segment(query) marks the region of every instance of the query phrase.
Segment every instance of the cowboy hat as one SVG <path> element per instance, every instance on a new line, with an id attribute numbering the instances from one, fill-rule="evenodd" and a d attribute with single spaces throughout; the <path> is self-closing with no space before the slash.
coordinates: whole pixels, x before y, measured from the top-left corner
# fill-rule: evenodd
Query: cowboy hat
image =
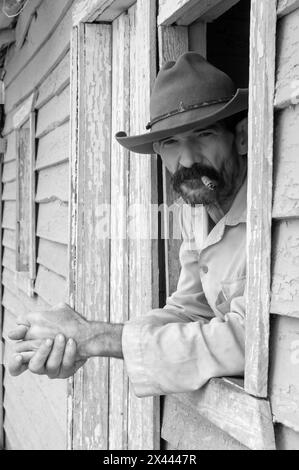
<path id="1" fill-rule="evenodd" d="M 121 145 L 133 152 L 147 154 L 154 154 L 153 143 L 171 136 L 196 128 L 204 128 L 232 115 L 247 109 L 248 105 L 248 89 L 237 89 L 230 77 L 212 65 L 200 54 L 193 52 L 189 52 L 180 56 L 176 62 L 167 62 L 157 76 L 150 101 L 150 110 L 151 120 L 146 127 L 150 132 L 135 136 L 129 136 L 124 132 L 118 132 L 115 137 Z"/>

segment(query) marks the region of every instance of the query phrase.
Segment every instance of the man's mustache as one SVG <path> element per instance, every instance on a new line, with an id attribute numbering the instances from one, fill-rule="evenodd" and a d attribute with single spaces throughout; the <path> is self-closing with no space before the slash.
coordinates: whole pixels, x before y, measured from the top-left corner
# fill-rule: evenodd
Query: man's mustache
<path id="1" fill-rule="evenodd" d="M 191 167 L 187 168 L 186 167 L 182 167 L 174 173 L 172 177 L 172 181 L 173 187 L 176 192 L 180 193 L 180 189 L 182 184 L 186 183 L 186 181 L 190 180 L 194 183 L 197 180 L 200 185 L 201 183 L 201 177 L 206 176 L 216 182 L 218 189 L 222 189 L 224 182 L 222 177 L 214 168 L 210 168 L 202 165 L 198 163 L 194 163 Z"/>

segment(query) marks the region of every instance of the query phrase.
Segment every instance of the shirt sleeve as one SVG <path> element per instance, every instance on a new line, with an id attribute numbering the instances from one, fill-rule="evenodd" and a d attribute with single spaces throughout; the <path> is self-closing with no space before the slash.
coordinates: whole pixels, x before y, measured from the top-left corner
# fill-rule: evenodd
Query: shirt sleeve
<path id="1" fill-rule="evenodd" d="M 215 316 L 206 299 L 203 291 L 198 268 L 198 256 L 196 250 L 189 249 L 191 245 L 183 227 L 183 240 L 180 250 L 181 270 L 176 292 L 169 297 L 164 308 L 151 310 L 145 315 L 125 323 L 123 328 L 122 343 L 123 354 L 126 367 L 135 394 L 139 397 L 194 391 L 200 388 L 212 377 L 235 375 L 242 375 L 244 370 L 244 328 L 245 306 L 244 296 L 234 298 L 231 302 L 230 312 L 221 319 Z"/>

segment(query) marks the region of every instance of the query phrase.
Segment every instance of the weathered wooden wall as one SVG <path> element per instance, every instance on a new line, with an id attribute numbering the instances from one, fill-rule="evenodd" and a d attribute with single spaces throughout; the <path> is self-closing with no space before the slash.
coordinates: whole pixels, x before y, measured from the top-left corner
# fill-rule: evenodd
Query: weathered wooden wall
<path id="1" fill-rule="evenodd" d="M 299 77 L 298 73 L 299 61 L 298 47 L 299 39 L 299 2 L 279 0 L 278 5 L 275 113 L 273 195 L 273 204 L 272 215 L 273 219 L 272 242 L 272 274 L 271 293 L 270 366 L 269 389 L 273 418 L 276 425 L 277 447 L 283 449 L 299 449 L 299 307 L 299 237 L 299 168 L 298 161 L 299 139 L 298 129 L 299 109 Z"/>
<path id="2" fill-rule="evenodd" d="M 9 51 L 5 67 L 5 102 L 6 122 L 4 132 L 8 144 L 2 168 L 3 200 L 3 259 L 3 297 L 2 302 L 4 317 L 4 364 L 10 352 L 10 345 L 6 335 L 18 314 L 50 306 L 66 300 L 67 276 L 68 211 L 69 187 L 69 83 L 70 79 L 69 62 L 70 33 L 72 24 L 71 13 L 72 0 L 32 0 L 19 19 L 16 31 L 16 43 Z M 27 373 L 14 379 L 5 370 L 4 383 L 5 390 L 4 397 L 6 447 L 10 449 L 66 449 L 66 381 L 51 381 L 46 378 Z M 37 270 L 34 299 L 27 294 L 28 290 L 23 277 L 15 273 L 16 259 L 16 141 L 15 116 L 25 107 L 29 96 L 36 91 L 34 108 L 36 112 L 36 152 L 35 179 Z"/>

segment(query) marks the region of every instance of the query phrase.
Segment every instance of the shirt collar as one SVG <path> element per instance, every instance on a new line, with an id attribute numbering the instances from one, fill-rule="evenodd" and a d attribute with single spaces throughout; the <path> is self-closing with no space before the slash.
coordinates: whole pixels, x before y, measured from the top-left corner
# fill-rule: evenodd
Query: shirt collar
<path id="1" fill-rule="evenodd" d="M 246 223 L 247 217 L 247 175 L 244 181 L 235 198 L 231 207 L 225 216 L 224 215 L 225 220 L 225 224 L 233 226 L 238 224 L 242 222 Z"/>

